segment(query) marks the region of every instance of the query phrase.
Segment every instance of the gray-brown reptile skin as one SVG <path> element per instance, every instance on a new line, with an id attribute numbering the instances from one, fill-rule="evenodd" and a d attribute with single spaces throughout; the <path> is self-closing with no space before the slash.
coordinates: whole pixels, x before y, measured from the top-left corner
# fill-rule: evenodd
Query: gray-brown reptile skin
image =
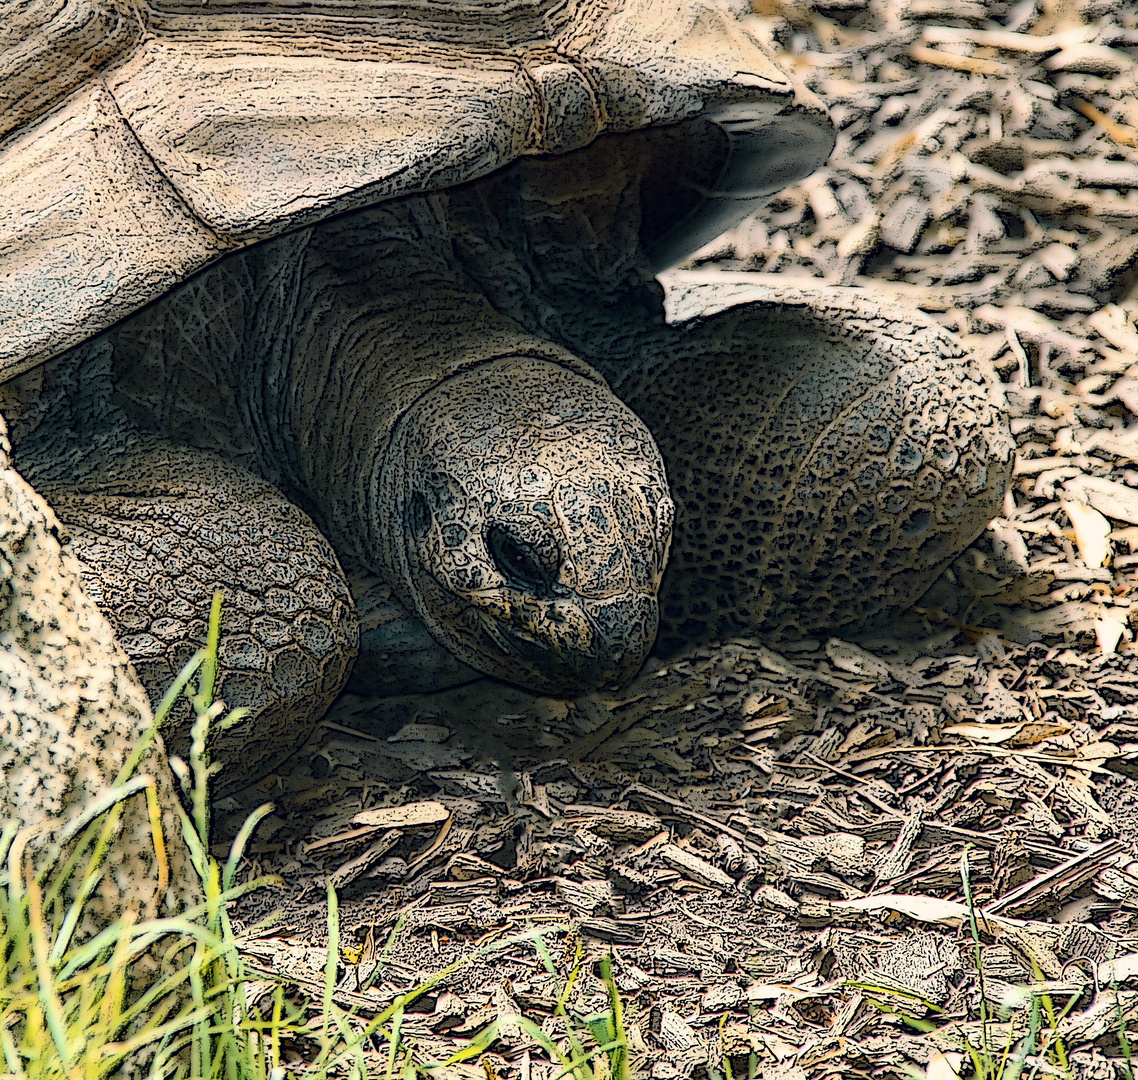
<path id="1" fill-rule="evenodd" d="M 149 704 L 131 676 L 130 663 L 98 609 L 76 582 L 80 569 L 73 552 L 60 541 L 58 524 L 46 502 L 11 466 L 4 422 L 0 419 L 0 536 L 6 541 L 0 555 L 0 689 L 2 736 L 0 755 L 5 827 L 22 830 L 8 858 L 21 873 L 61 866 L 60 841 L 71 824 L 111 785 L 151 724 Z M 127 799 L 107 852 L 104 878 L 85 904 L 76 940 L 88 938 L 128 910 L 138 919 L 172 915 L 201 900 L 201 890 L 180 837 L 176 784 L 159 738 L 143 756 L 135 773 L 153 779 L 167 864 L 156 854 L 146 800 L 142 791 Z M 64 894 L 68 902 L 79 894 L 85 861 L 70 879 Z M 152 973 L 152 958 L 142 957 L 135 966 Z M 26 862 L 12 853 L 27 840 Z"/>
<path id="2" fill-rule="evenodd" d="M 153 694 L 202 635 L 206 594 L 218 583 L 232 595 L 222 692 L 261 711 L 228 744 L 248 779 L 298 743 L 342 683 L 356 648 L 354 609 L 336 559 L 378 574 L 444 645 L 469 664 L 552 693 L 630 674 L 648 647 L 656 616 L 651 600 L 672 520 L 659 459 L 643 425 L 606 388 L 599 371 L 656 436 L 678 510 L 662 605 L 661 649 L 739 631 L 778 634 L 852 625 L 910 604 L 942 565 L 975 536 L 1003 496 L 1011 445 L 984 376 L 945 331 L 864 300 L 787 292 L 784 303 L 754 303 L 668 327 L 641 247 L 692 202 L 688 190 L 661 191 L 661 172 L 698 173 L 699 130 L 608 138 L 565 158 L 528 161 L 448 193 L 405 198 L 278 239 L 225 261 L 24 385 L 4 388 L 23 441 L 17 461 L 70 527 L 90 585 Z M 513 515 L 553 574 L 542 597 L 503 579 L 487 553 L 493 515 Z M 570 486 L 553 509 L 559 528 L 542 533 L 539 510 L 558 483 L 525 493 L 525 443 Z M 425 537 L 410 543 L 412 491 L 439 493 Z M 592 594 L 591 622 L 558 617 L 556 588 Z M 560 465 L 542 424 L 563 441 Z M 614 655 L 597 653 L 601 627 Z"/>

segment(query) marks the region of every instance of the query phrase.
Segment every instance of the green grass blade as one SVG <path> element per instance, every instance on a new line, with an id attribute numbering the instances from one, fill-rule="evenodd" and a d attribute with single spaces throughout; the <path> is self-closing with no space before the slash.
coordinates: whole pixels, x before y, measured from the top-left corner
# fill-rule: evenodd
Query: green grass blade
<path id="1" fill-rule="evenodd" d="M 323 1032 L 326 1042 L 328 1037 L 329 1018 L 333 1007 L 333 995 L 336 983 L 339 946 L 339 924 L 338 899 L 333 885 L 329 879 L 327 890 L 328 913 L 327 917 L 328 929 L 328 953 L 325 970 L 323 1008 L 324 1012 L 324 1021 Z"/>
<path id="2" fill-rule="evenodd" d="M 218 589 L 212 596 L 204 658 L 199 686 L 199 696 L 207 709 L 212 703 L 217 678 L 222 600 L 222 592 Z"/>
<path id="3" fill-rule="evenodd" d="M 226 892 L 232 889 L 240 859 L 248 842 L 259 823 L 273 811 L 275 805 L 271 803 L 266 803 L 258 807 L 246 818 L 233 842 L 227 859 L 222 877 L 222 887 Z"/>

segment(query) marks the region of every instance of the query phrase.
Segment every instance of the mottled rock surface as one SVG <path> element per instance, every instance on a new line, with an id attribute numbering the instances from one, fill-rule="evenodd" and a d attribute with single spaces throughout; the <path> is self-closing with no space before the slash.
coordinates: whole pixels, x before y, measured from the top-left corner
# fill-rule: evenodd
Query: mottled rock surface
<path id="1" fill-rule="evenodd" d="M 0 423 L 0 774 L 3 778 L 0 799 L 4 821 L 37 831 L 28 849 L 41 863 L 68 822 L 109 787 L 152 720 L 149 702 L 105 619 L 80 587 L 78 562 L 60 542 L 58 522 L 48 506 L 11 466 L 6 434 Z M 176 813 L 177 790 L 159 739 L 145 756 L 137 773 L 152 777 L 163 810 L 162 825 L 169 870 L 167 887 L 160 893 L 161 871 L 154 847 L 145 800 L 140 793 L 128 801 L 108 857 L 105 883 L 87 908 L 92 927 L 130 908 L 142 917 L 170 914 L 194 898 L 194 879 Z"/>

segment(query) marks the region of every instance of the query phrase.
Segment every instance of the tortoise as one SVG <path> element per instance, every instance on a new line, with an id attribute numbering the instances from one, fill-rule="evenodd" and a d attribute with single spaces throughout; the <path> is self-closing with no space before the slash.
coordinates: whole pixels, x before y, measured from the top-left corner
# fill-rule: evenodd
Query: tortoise
<path id="1" fill-rule="evenodd" d="M 997 511 L 1010 473 L 1011 444 L 993 378 L 949 333 L 925 317 L 845 288 L 754 285 L 738 276 L 673 275 L 668 309 L 658 277 L 826 159 L 834 140 L 824 109 L 773 62 L 749 29 L 746 4 L 688 0 L 462 2 L 161 0 L 34 0 L 6 30 L 0 181 L 0 408 L 9 422 L 16 465 L 57 514 L 59 542 L 79 558 L 83 582 L 154 698 L 203 640 L 209 595 L 219 586 L 228 597 L 219 694 L 251 715 L 218 742 L 228 788 L 262 776 L 298 746 L 345 684 L 387 693 L 444 686 L 482 672 L 545 694 L 568 696 L 630 680 L 647 656 L 744 631 L 778 637 L 869 625 L 908 607 Z M 166 733 L 175 751 L 188 740 L 188 709 Z"/>

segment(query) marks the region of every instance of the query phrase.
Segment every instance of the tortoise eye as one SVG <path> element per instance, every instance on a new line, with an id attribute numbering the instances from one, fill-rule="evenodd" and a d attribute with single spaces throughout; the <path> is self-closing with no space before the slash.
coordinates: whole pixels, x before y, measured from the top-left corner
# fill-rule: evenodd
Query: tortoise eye
<path id="1" fill-rule="evenodd" d="M 556 575 L 537 550 L 501 525 L 491 525 L 487 531 L 487 545 L 493 562 L 507 583 L 515 587 L 542 592 L 551 586 Z"/>

